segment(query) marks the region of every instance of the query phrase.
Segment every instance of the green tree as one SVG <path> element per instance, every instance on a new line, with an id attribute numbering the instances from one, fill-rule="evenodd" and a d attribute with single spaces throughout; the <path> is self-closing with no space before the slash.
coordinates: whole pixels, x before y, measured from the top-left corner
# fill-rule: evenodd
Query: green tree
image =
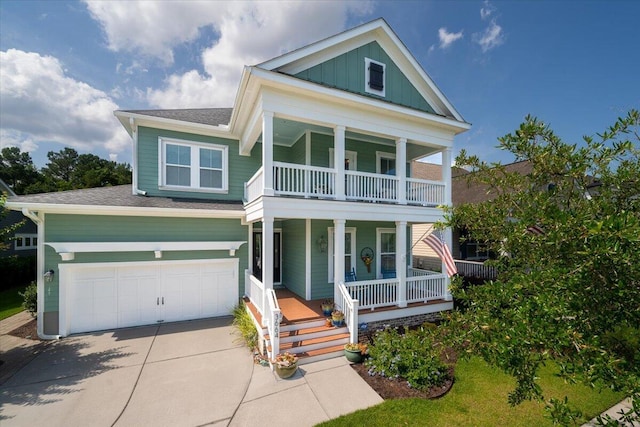
<path id="1" fill-rule="evenodd" d="M 32 185 L 41 180 L 41 175 L 34 165 L 31 157 L 28 152 L 23 152 L 17 147 L 4 147 L 0 153 L 0 178 L 17 194 L 25 194 L 27 188 Z"/>
<path id="2" fill-rule="evenodd" d="M 8 248 L 9 240 L 15 230 L 22 226 L 26 220 L 24 220 L 17 223 L 8 225 L 4 227 L 0 228 L 0 250 L 4 250 Z M 5 208 L 6 198 L 7 198 L 6 193 L 0 191 L 0 220 L 4 218 L 9 212 L 9 210 Z"/>
<path id="3" fill-rule="evenodd" d="M 501 256 L 494 262 L 501 273 L 496 281 L 464 289 L 459 282 L 453 285 L 454 296 L 465 303 L 466 310 L 453 313 L 448 327 L 454 328 L 457 344 L 465 354 L 476 354 L 515 377 L 516 385 L 508 400 L 514 405 L 528 399 L 544 399 L 544 394 L 535 380 L 537 371 L 548 359 L 557 362 L 563 376 L 571 380 L 622 391 L 634 396 L 637 405 L 640 389 L 640 212 L 639 111 L 632 110 L 605 132 L 594 137 L 586 137 L 583 145 L 564 143 L 547 125 L 529 116 L 517 130 L 499 139 L 499 147 L 513 153 L 517 160 L 530 160 L 533 169 L 528 176 L 509 172 L 500 164 L 488 164 L 462 151 L 455 162 L 473 167 L 468 179 L 486 187 L 495 197 L 491 201 L 454 208 L 448 216 L 448 227 L 467 227 L 471 239 L 486 242 L 490 249 Z M 576 415 L 564 401 L 548 400 L 548 409 L 559 423 L 569 423 Z M 534 225 L 540 232 L 530 232 Z"/>

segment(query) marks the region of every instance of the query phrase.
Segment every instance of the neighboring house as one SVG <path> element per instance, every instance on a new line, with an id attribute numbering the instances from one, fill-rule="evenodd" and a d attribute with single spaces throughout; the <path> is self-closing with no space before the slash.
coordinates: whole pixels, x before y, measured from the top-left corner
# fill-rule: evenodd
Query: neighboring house
<path id="1" fill-rule="evenodd" d="M 37 226 L 20 212 L 12 211 L 7 211 L 5 216 L 0 217 L 0 229 L 19 223 L 24 221 L 23 225 L 18 228 L 9 235 L 6 244 L 6 248 L 0 250 L 0 257 L 17 256 L 35 256 L 37 244 Z M 8 197 L 15 197 L 16 195 L 13 191 L 4 181 L 0 179 L 0 193 L 4 193 Z"/>
<path id="2" fill-rule="evenodd" d="M 345 314 L 349 341 L 357 339 L 358 324 L 424 316 L 453 308 L 446 274 L 410 269 L 411 225 L 437 222 L 444 214 L 439 206 L 451 203 L 451 155 L 454 137 L 470 128 L 383 19 L 379 19 L 254 66 L 245 66 L 233 108 L 212 108 L 177 110 L 115 111 L 116 116 L 133 139 L 133 185 L 16 197 L 7 204 L 13 209 L 24 209 L 38 224 L 39 284 L 38 325 L 40 333 L 50 336 L 171 321 L 228 315 L 241 296 L 247 296 L 259 322 L 265 327 L 271 353 L 285 347 L 284 325 L 291 317 L 274 288 L 302 303 L 331 297 Z M 441 152 L 444 166 L 436 180 L 417 178 L 411 174 L 410 161 Z M 294 344 L 287 340 L 296 352 L 321 349 L 325 343 Z M 45 271 L 54 271 L 52 281 L 42 279 Z M 307 303 L 313 310 L 320 302 Z"/>

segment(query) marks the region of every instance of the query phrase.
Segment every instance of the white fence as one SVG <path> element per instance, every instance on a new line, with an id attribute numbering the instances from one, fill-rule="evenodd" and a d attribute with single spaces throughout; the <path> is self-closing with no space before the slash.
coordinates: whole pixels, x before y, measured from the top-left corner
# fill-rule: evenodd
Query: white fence
<path id="1" fill-rule="evenodd" d="M 343 310 L 345 322 L 350 333 L 350 343 L 358 343 L 358 317 L 359 301 L 351 296 L 344 283 L 340 283 L 339 288 L 338 299 L 336 303 L 339 309 Z"/>

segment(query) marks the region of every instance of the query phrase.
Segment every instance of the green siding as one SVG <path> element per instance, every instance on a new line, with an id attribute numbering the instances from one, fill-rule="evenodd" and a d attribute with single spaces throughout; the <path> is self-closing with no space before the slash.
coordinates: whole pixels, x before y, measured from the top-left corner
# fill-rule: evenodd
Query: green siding
<path id="1" fill-rule="evenodd" d="M 376 173 L 376 152 L 383 152 L 395 154 L 395 147 L 389 146 L 346 138 L 345 143 L 345 149 L 348 151 L 353 151 L 357 153 L 357 171 Z M 329 167 L 329 149 L 334 147 L 333 135 L 312 133 L 311 146 L 312 157 L 311 162 L 312 166 L 325 167 Z"/>
<path id="2" fill-rule="evenodd" d="M 137 151 L 138 189 L 146 191 L 149 196 L 180 197 L 225 200 L 242 200 L 244 192 L 244 183 L 252 177 L 261 165 L 261 152 L 254 150 L 251 156 L 239 156 L 239 142 L 235 140 L 206 136 L 195 134 L 142 127 L 138 128 L 138 147 Z M 188 141 L 225 145 L 229 147 L 228 154 L 228 163 L 229 167 L 228 176 L 228 194 L 211 193 L 185 190 L 162 190 L 158 188 L 159 163 L 158 148 L 158 137 L 173 138 Z"/>
<path id="3" fill-rule="evenodd" d="M 377 42 L 372 42 L 298 73 L 295 77 L 332 87 L 374 98 L 381 99 L 394 103 L 430 113 L 434 113 L 433 109 L 406 77 Z M 385 97 L 367 93 L 365 89 L 365 57 L 385 64 Z"/>
<path id="4" fill-rule="evenodd" d="M 204 219 L 182 218 L 129 217 L 80 215 L 66 215 L 46 214 L 45 242 L 130 242 L 153 241 L 247 241 L 247 227 L 242 225 L 238 219 Z M 57 272 L 59 264 L 111 262 L 161 261 L 199 259 L 229 259 L 229 251 L 165 251 L 161 260 L 156 259 L 153 252 L 127 252 L 124 245 L 123 252 L 109 253 L 76 253 L 74 261 L 62 261 L 60 256 L 50 247 L 45 244 L 45 270 L 52 269 Z M 57 311 L 59 298 L 58 273 L 52 282 L 45 283 L 45 311 Z M 239 295 L 244 294 L 244 271 L 247 267 L 248 244 L 243 244 L 233 258 L 239 258 Z"/>
<path id="5" fill-rule="evenodd" d="M 305 297 L 306 282 L 305 265 L 305 256 L 306 252 L 305 247 L 305 239 L 306 233 L 305 220 L 290 220 L 283 222 L 282 228 L 283 250 L 283 284 L 290 290 L 303 298 Z"/>

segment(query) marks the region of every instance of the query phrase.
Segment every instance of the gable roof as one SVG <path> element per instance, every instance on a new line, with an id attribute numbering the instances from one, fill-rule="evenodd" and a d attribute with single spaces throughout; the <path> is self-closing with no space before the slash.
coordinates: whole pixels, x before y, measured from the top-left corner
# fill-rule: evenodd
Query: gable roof
<path id="1" fill-rule="evenodd" d="M 209 125 L 213 126 L 228 125 L 232 112 L 233 108 L 197 108 L 195 109 L 170 109 L 148 110 L 119 110 L 123 112 L 155 117 L 176 120 L 193 123 Z"/>
<path id="2" fill-rule="evenodd" d="M 270 71 L 293 75 L 373 41 L 377 41 L 384 50 L 403 73 L 433 108 L 438 115 L 455 119 L 460 122 L 465 122 L 460 113 L 456 110 L 400 39 L 382 17 L 373 21 L 369 22 L 277 57 L 257 65 L 255 67 Z"/>
<path id="3" fill-rule="evenodd" d="M 467 174 L 462 175 L 456 176 L 452 179 L 452 201 L 454 206 L 470 203 L 478 203 L 494 199 L 498 194 L 490 191 L 488 185 L 484 184 L 467 182 Z M 505 171 L 512 173 L 518 173 L 522 175 L 529 175 L 532 171 L 532 165 L 530 161 L 524 160 L 525 161 L 515 162 L 510 164 L 504 165 Z M 474 174 L 472 172 L 468 174 Z"/>

